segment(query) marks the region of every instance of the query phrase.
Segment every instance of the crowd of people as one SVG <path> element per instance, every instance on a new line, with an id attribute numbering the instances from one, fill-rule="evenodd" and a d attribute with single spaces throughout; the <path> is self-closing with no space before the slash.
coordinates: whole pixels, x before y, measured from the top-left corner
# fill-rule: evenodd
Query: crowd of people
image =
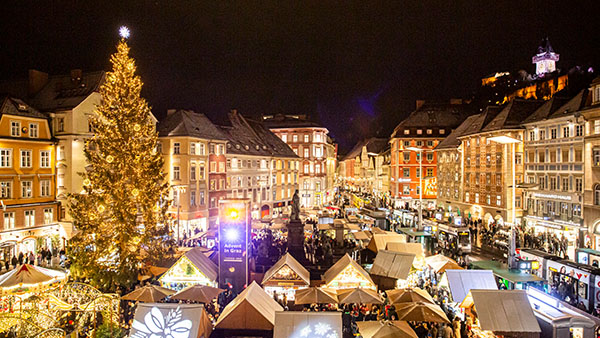
<path id="1" fill-rule="evenodd" d="M 32 251 L 26 252 L 21 251 L 17 254 L 13 253 L 12 256 L 10 253 L 4 252 L 0 258 L 0 271 L 7 272 L 22 264 L 29 264 L 44 267 L 61 268 L 65 268 L 66 260 L 65 250 L 55 251 L 54 253 L 51 249 L 42 248 L 37 253 Z"/>

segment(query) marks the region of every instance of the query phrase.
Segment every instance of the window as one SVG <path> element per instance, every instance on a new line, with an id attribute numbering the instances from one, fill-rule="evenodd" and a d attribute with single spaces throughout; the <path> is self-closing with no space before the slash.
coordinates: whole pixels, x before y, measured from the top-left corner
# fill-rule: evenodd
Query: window
<path id="1" fill-rule="evenodd" d="M 173 180 L 180 180 L 180 167 L 178 166 L 174 166 L 173 169 Z"/>
<path id="2" fill-rule="evenodd" d="M 576 125 L 575 128 L 575 136 L 583 136 L 583 125 Z"/>
<path id="3" fill-rule="evenodd" d="M 557 178 L 555 177 L 550 177 L 550 189 L 552 190 L 556 190 L 557 188 Z"/>
<path id="4" fill-rule="evenodd" d="M 403 142 L 403 146 L 405 147 L 409 147 L 410 145 L 410 141 L 406 140 L 404 141 Z"/>
<path id="5" fill-rule="evenodd" d="M 224 155 L 225 153 L 224 149 L 224 145 L 220 144 L 222 145 L 218 145 L 217 150 L 218 150 L 218 154 L 216 155 Z"/>
<path id="6" fill-rule="evenodd" d="M 595 184 L 594 189 L 594 205 L 600 205 L 600 184 Z"/>
<path id="7" fill-rule="evenodd" d="M 440 129 L 439 132 L 439 133 L 443 135 L 444 133 L 445 135 L 445 130 L 444 129 Z"/>
<path id="8" fill-rule="evenodd" d="M 309 150 L 308 148 L 304 148 L 304 157 L 307 158 L 309 157 Z"/>
<path id="9" fill-rule="evenodd" d="M 29 137 L 34 138 L 38 138 L 39 136 L 38 128 L 38 124 L 36 123 L 30 123 L 29 126 Z"/>
<path id="10" fill-rule="evenodd" d="M 190 193 L 190 206 L 195 206 L 196 204 L 196 192 L 195 190 L 191 190 Z"/>
<path id="11" fill-rule="evenodd" d="M 210 162 L 210 172 L 212 173 L 216 172 L 217 167 L 217 163 L 213 161 L 214 162 Z"/>
<path id="12" fill-rule="evenodd" d="M 43 211 L 44 220 L 43 218 L 43 224 L 51 224 L 54 220 L 53 213 L 54 215 L 53 209 L 51 208 L 44 208 Z"/>
<path id="13" fill-rule="evenodd" d="M 418 147 L 422 147 L 423 145 L 423 141 L 419 141 L 421 140 L 417 141 L 416 142 L 416 146 Z"/>
<path id="14" fill-rule="evenodd" d="M 64 130 L 64 119 L 63 117 L 59 117 L 58 119 L 57 117 L 57 132 L 63 132 Z"/>
<path id="15" fill-rule="evenodd" d="M 212 191 L 216 190 L 216 180 L 212 179 L 210 181 L 210 190 Z"/>
<path id="16" fill-rule="evenodd" d="M 496 185 L 500 186 L 502 182 L 501 174 L 496 174 Z"/>
<path id="17" fill-rule="evenodd" d="M 190 168 L 190 179 L 191 181 L 195 181 L 196 179 L 196 167 L 193 163 L 192 166 Z"/>
<path id="18" fill-rule="evenodd" d="M 541 140 L 545 140 L 546 138 L 546 130 L 542 129 L 544 130 L 540 130 L 539 133 L 539 139 Z"/>
<path id="19" fill-rule="evenodd" d="M 432 177 L 434 176 L 433 169 L 434 168 L 427 168 L 426 171 L 426 177 Z"/>
<path id="20" fill-rule="evenodd" d="M 173 145 L 173 154 L 180 154 L 180 144 L 179 142 L 175 142 Z"/>
<path id="21" fill-rule="evenodd" d="M 468 192 L 466 192 L 465 195 L 465 201 L 468 202 L 469 202 L 470 193 Z"/>
<path id="22" fill-rule="evenodd" d="M 408 185 L 403 185 L 403 195 L 410 195 L 410 186 Z"/>
<path id="23" fill-rule="evenodd" d="M 205 155 L 205 145 L 203 143 L 199 143 L 197 144 L 198 146 L 198 155 Z"/>
<path id="24" fill-rule="evenodd" d="M 211 199 L 210 197 L 210 208 L 216 208 L 216 200 L 213 196 Z"/>
<path id="25" fill-rule="evenodd" d="M 600 120 L 595 120 L 594 123 L 594 134 L 600 134 Z"/>
<path id="26" fill-rule="evenodd" d="M 558 129 L 554 128 L 552 129 L 551 130 L 551 139 L 556 139 L 557 137 L 557 130 Z"/>
<path id="27" fill-rule="evenodd" d="M 418 185 L 417 184 L 415 191 L 416 189 L 416 194 L 419 195 L 421 194 L 421 187 Z"/>
<path id="28" fill-rule="evenodd" d="M 320 168 L 321 170 L 321 168 L 320 164 L 316 164 L 315 167 L 315 172 L 316 174 L 320 174 L 321 172 Z"/>
<path id="29" fill-rule="evenodd" d="M 309 143 L 309 136 L 310 135 L 306 134 L 304 136 L 304 143 Z"/>
<path id="30" fill-rule="evenodd" d="M 20 122 L 18 121 L 11 121 L 11 136 L 16 137 L 20 136 Z"/>
<path id="31" fill-rule="evenodd" d="M 194 150 L 196 150 L 196 146 L 194 145 L 197 145 L 193 142 L 191 142 L 190 145 L 190 153 L 191 155 L 195 155 L 196 151 Z"/>
<path id="32" fill-rule="evenodd" d="M 417 132 L 418 135 L 421 135 L 422 134 L 422 130 L 420 129 L 418 129 Z"/>
<path id="33" fill-rule="evenodd" d="M 158 154 L 162 154 L 162 149 L 163 151 L 162 144 L 161 142 L 157 142 L 157 146 L 156 150 Z"/>
<path id="34" fill-rule="evenodd" d="M 532 129 L 529 133 L 529 139 L 530 141 L 534 141 L 535 139 L 535 131 L 533 130 Z"/>
<path id="35" fill-rule="evenodd" d="M 4 212 L 3 217 L 4 215 L 4 229 L 6 230 L 10 229 L 14 229 L 15 225 L 15 213 L 13 212 Z"/>
<path id="36" fill-rule="evenodd" d="M 32 164 L 31 163 L 32 156 L 31 155 L 31 150 L 21 150 L 20 152 L 21 156 L 21 160 L 20 165 L 22 168 L 30 168 Z"/>
<path id="37" fill-rule="evenodd" d="M 416 168 L 416 177 L 419 178 L 420 178 L 421 174 L 420 176 L 420 168 Z"/>
<path id="38" fill-rule="evenodd" d="M 567 177 L 563 177 L 562 180 L 562 191 L 568 191 L 569 189 L 569 179 Z"/>
<path id="39" fill-rule="evenodd" d="M 427 134 L 432 134 L 432 129 L 427 129 L 426 133 L 427 131 Z"/>
<path id="40" fill-rule="evenodd" d="M 200 191 L 199 196 L 199 205 L 203 206 L 204 204 L 205 206 L 205 196 L 204 191 Z"/>
<path id="41" fill-rule="evenodd" d="M 575 178 L 575 191 L 578 192 L 582 192 L 582 178 Z"/>
<path id="42" fill-rule="evenodd" d="M 281 140 L 286 143 L 287 143 L 287 134 L 282 134 L 281 136 Z"/>
<path id="43" fill-rule="evenodd" d="M 486 195 L 486 204 L 490 205 L 491 203 L 491 197 L 490 195 Z"/>
<path id="44" fill-rule="evenodd" d="M 50 151 L 48 150 L 41 150 L 40 153 L 40 167 L 43 168 L 50 168 Z"/>
<path id="45" fill-rule="evenodd" d="M 567 127 L 563 127 L 563 137 L 567 138 L 570 137 L 570 129 L 567 125 Z"/>
<path id="46" fill-rule="evenodd" d="M 496 202 L 497 206 L 501 206 L 502 204 L 502 199 L 500 195 L 497 195 Z"/>
<path id="47" fill-rule="evenodd" d="M 486 175 L 486 184 L 489 185 L 491 184 L 491 175 L 492 174 L 488 173 Z"/>
<path id="48" fill-rule="evenodd" d="M 45 197 L 47 197 L 51 195 L 50 190 L 51 192 L 51 181 L 49 180 L 40 180 L 40 196 Z"/>
<path id="49" fill-rule="evenodd" d="M 221 162 L 223 161 L 219 162 L 219 172 L 224 173 L 225 171 L 225 162 Z"/>
<path id="50" fill-rule="evenodd" d="M 410 169 L 408 168 L 403 168 L 403 177 L 410 177 Z"/>
<path id="51" fill-rule="evenodd" d="M 475 203 L 479 203 L 479 193 L 475 193 Z"/>
<path id="52" fill-rule="evenodd" d="M 22 180 L 21 185 L 22 190 L 21 197 L 26 198 L 31 198 L 32 196 L 32 181 L 23 181 Z"/>
<path id="53" fill-rule="evenodd" d="M 304 172 L 305 174 L 309 173 L 309 164 L 304 164 Z"/>
<path id="54" fill-rule="evenodd" d="M 205 168 L 204 164 L 201 164 L 199 167 L 199 178 L 200 180 L 204 180 L 205 178 Z"/>
<path id="55" fill-rule="evenodd" d="M 427 153 L 426 155 L 427 161 L 432 162 L 433 160 L 433 153 Z"/>
<path id="56" fill-rule="evenodd" d="M 403 158 L 404 162 L 409 162 L 410 160 L 410 152 L 404 152 L 403 154 Z"/>
<path id="57" fill-rule="evenodd" d="M 410 134 L 410 130 L 406 129 L 404 131 L 404 135 L 409 135 Z"/>
<path id="58" fill-rule="evenodd" d="M 24 215 L 25 213 L 25 227 L 30 227 L 35 226 L 35 211 L 33 210 L 25 210 Z"/>
<path id="59" fill-rule="evenodd" d="M 292 137 L 292 141 L 295 143 L 299 142 L 298 141 L 298 136 L 297 134 L 293 134 Z"/>
<path id="60" fill-rule="evenodd" d="M 12 197 L 12 182 L 10 181 L 4 181 L 0 182 L 0 198 L 7 199 L 13 198 Z"/>

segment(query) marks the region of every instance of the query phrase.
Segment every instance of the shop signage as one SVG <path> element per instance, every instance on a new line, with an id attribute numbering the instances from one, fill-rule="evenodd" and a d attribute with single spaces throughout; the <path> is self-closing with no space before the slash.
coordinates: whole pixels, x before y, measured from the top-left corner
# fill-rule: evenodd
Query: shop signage
<path id="1" fill-rule="evenodd" d="M 227 287 L 230 283 L 238 293 L 248 282 L 248 258 L 247 254 L 250 220 L 250 207 L 248 199 L 238 199 L 234 200 L 223 200 L 219 201 L 219 287 Z"/>
<path id="2" fill-rule="evenodd" d="M 560 200 L 571 201 L 572 199 L 572 197 L 568 195 L 546 194 L 548 193 L 533 193 L 533 197 L 537 198 L 548 199 L 555 199 Z"/>

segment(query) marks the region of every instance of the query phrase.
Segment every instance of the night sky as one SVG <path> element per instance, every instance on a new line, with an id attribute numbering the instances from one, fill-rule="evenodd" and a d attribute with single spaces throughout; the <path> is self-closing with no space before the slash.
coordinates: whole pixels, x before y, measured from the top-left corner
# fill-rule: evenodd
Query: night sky
<path id="1" fill-rule="evenodd" d="M 600 8 L 599 1 L 362 1 L 90 1 L 13 1 L 3 6 L 0 16 L 1 38 L 0 80 L 25 78 L 29 68 L 56 74 L 79 68 L 88 71 L 109 68 L 108 60 L 118 40 L 117 32 L 120 25 L 127 25 L 131 30 L 130 44 L 145 86 L 144 93 L 160 120 L 168 108 L 188 108 L 216 116 L 234 108 L 249 115 L 280 113 L 308 114 L 328 128 L 339 143 L 341 151 L 347 150 L 360 138 L 377 135 L 387 137 L 395 125 L 414 108 L 416 98 L 444 101 L 454 97 L 467 97 L 475 90 L 482 76 L 498 71 L 534 70 L 531 59 L 541 39 L 547 36 L 560 56 L 559 69 L 588 64 L 600 65 Z"/>

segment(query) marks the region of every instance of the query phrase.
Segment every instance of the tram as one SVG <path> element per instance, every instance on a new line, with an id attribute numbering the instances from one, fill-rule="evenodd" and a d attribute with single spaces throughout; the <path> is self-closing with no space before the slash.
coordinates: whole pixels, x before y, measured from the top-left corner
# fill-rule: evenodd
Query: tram
<path id="1" fill-rule="evenodd" d="M 600 303 L 600 269 L 595 267 L 566 260 L 562 258 L 548 254 L 539 250 L 529 249 L 520 249 L 519 257 L 522 259 L 538 263 L 534 265 L 539 268 L 534 273 L 543 278 L 551 285 L 557 285 L 562 282 L 570 292 L 574 298 L 583 303 L 588 310 L 593 308 Z"/>
<path id="2" fill-rule="evenodd" d="M 437 236 L 439 246 L 446 250 L 453 252 L 457 252 L 460 254 L 467 254 L 472 252 L 471 244 L 471 236 L 470 229 L 465 226 L 459 226 L 443 223 L 438 223 Z"/>

